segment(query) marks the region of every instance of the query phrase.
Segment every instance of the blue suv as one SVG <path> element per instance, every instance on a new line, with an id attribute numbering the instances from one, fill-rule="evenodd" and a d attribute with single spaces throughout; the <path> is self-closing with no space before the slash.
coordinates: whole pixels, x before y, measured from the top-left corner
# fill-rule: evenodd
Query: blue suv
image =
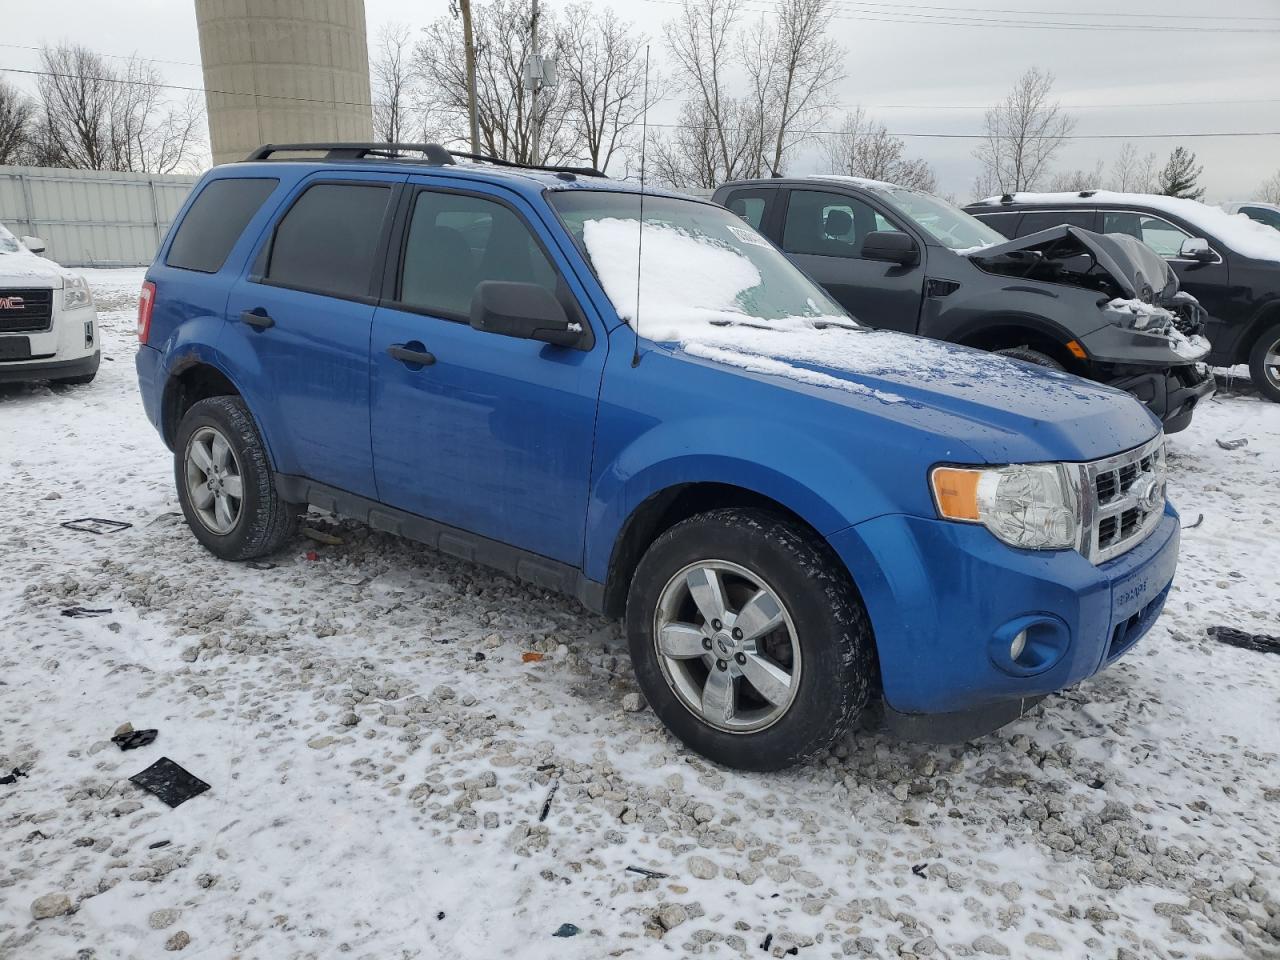
<path id="1" fill-rule="evenodd" d="M 713 203 L 638 188 L 582 169 L 521 167 L 423 145 L 312 144 L 262 148 L 244 161 L 212 169 L 195 188 L 148 271 L 140 301 L 137 367 L 145 410 L 173 452 L 178 495 L 193 536 L 218 557 L 241 561 L 281 549 L 308 505 L 361 521 L 569 596 L 625 625 L 638 682 L 656 714 L 690 748 L 734 768 L 777 770 L 829 746 L 878 695 L 890 727 L 922 739 L 970 739 L 1012 720 L 1040 698 L 1100 671 L 1148 631 L 1166 599 L 1178 557 L 1179 521 L 1165 497 L 1164 441 L 1158 421 L 1127 394 L 1062 373 L 934 341 L 861 327 L 746 223 Z"/>

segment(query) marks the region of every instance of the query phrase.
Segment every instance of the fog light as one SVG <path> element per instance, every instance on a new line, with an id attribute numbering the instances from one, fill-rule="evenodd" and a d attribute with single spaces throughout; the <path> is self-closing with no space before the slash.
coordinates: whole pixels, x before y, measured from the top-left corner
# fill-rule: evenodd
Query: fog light
<path id="1" fill-rule="evenodd" d="M 1010 659 L 1016 662 L 1022 655 L 1026 646 L 1027 636 L 1027 632 L 1024 628 L 1014 637 L 1010 645 Z"/>

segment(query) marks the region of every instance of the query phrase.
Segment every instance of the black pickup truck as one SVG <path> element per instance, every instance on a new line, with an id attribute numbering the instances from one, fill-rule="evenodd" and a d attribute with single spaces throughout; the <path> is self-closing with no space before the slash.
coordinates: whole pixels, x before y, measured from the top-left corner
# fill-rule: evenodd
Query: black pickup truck
<path id="1" fill-rule="evenodd" d="M 1247 363 L 1254 383 L 1263 396 L 1280 403 L 1280 232 L 1240 214 L 1234 214 L 1199 202 L 1154 195 L 1087 191 L 1078 193 L 1004 195 L 969 205 L 966 210 L 1010 238 L 1021 237 L 1049 226 L 1066 223 L 1105 234 L 1121 234 L 1140 239 L 1163 257 L 1179 278 L 1181 289 L 1193 295 L 1207 311 L 1206 335 L 1213 345 L 1207 361 L 1219 367 Z"/>
<path id="2" fill-rule="evenodd" d="M 1087 230 L 1056 225 L 1012 241 L 960 209 L 932 195 L 882 182 L 849 177 L 823 176 L 731 182 L 718 189 L 713 197 L 778 245 L 792 261 L 826 289 L 859 322 L 985 349 L 1069 372 L 1125 390 L 1147 405 L 1171 434 L 1189 425 L 1196 405 L 1213 392 L 1213 377 L 1203 361 L 1210 347 L 1201 334 L 1205 315 L 1195 300 L 1179 291 L 1177 278 L 1164 261 L 1137 240 L 1102 236 Z"/>

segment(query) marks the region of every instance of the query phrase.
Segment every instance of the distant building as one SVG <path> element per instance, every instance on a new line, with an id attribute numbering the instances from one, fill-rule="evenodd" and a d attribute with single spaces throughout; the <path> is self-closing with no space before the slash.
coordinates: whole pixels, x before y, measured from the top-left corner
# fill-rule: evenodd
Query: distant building
<path id="1" fill-rule="evenodd" d="M 364 0 L 195 0 L 212 152 L 215 164 L 240 159 L 260 144 L 305 141 L 367 141 L 372 139 L 372 117 Z"/>

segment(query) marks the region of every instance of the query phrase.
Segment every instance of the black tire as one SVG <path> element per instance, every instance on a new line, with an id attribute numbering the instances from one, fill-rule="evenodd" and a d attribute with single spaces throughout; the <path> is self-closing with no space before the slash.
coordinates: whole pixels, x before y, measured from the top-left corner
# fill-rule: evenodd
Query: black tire
<path id="1" fill-rule="evenodd" d="M 1268 353 L 1280 352 L 1280 322 L 1263 331 L 1250 351 L 1249 366 L 1252 381 L 1262 396 L 1274 402 L 1280 402 L 1280 370 L 1269 375 L 1264 361 Z"/>
<path id="2" fill-rule="evenodd" d="M 243 400 L 237 396 L 217 396 L 197 401 L 185 414 L 178 428 L 174 449 L 175 477 L 179 498 L 186 521 L 197 540 L 214 555 L 225 560 L 240 561 L 264 556 L 279 550 L 295 533 L 303 507 L 283 500 L 275 489 L 270 461 L 258 430 Z M 238 515 L 232 528 L 224 534 L 217 533 L 202 520 L 191 499 L 186 476 L 186 456 L 193 435 L 205 427 L 214 429 L 226 439 L 238 464 L 242 489 Z"/>
<path id="3" fill-rule="evenodd" d="M 850 729 L 867 702 L 874 674 L 873 637 L 868 618 L 855 586 L 828 545 L 815 535 L 774 514 L 758 509 L 724 508 L 697 515 L 670 528 L 651 545 L 640 562 L 630 586 L 625 621 L 635 674 L 651 708 L 678 739 L 708 759 L 732 768 L 757 771 L 777 770 L 805 761 L 826 748 Z M 664 588 L 690 564 L 716 559 L 742 566 L 768 583 L 793 622 L 803 665 L 794 697 L 781 716 L 762 729 L 749 732 L 730 732 L 711 725 L 680 699 L 664 673 L 655 638 L 658 607 Z"/>
<path id="4" fill-rule="evenodd" d="M 1065 367 L 1053 357 L 1024 345 L 1020 346 L 998 349 L 995 353 L 1035 365 L 1064 372 Z"/>

